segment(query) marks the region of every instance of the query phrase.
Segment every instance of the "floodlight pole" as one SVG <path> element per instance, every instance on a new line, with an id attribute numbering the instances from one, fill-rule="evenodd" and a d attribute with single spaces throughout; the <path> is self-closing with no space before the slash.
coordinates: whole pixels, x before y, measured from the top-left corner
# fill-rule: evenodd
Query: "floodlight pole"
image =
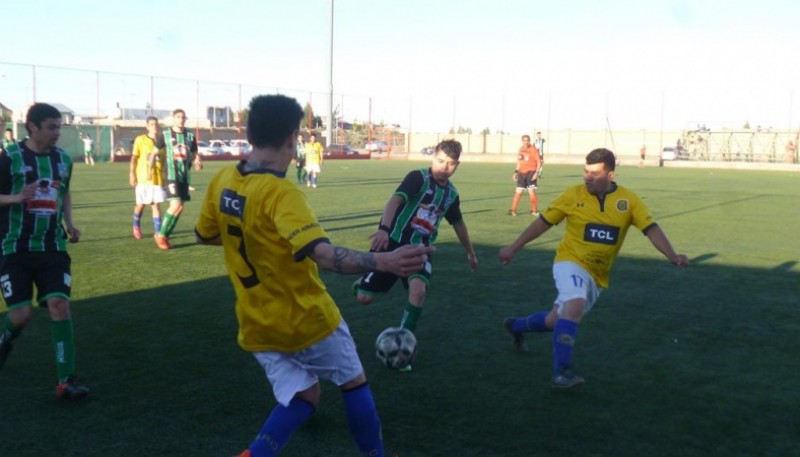
<path id="1" fill-rule="evenodd" d="M 332 144 L 333 126 L 334 119 L 333 118 L 333 41 L 334 19 L 334 0 L 330 0 L 330 29 L 329 44 L 330 46 L 329 59 L 328 100 L 327 112 L 329 117 L 326 128 L 326 143 L 328 147 Z"/>

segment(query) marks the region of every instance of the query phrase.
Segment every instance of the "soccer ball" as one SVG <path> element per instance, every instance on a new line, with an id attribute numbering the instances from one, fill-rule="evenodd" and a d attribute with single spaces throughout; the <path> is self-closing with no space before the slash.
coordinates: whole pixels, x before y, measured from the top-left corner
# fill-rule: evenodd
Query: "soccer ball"
<path id="1" fill-rule="evenodd" d="M 417 343 L 416 338 L 412 332 L 406 328 L 396 327 L 389 327 L 380 333 L 376 340 L 375 347 L 377 357 L 387 368 L 399 369 L 411 364 L 416 354 L 416 347 Z"/>

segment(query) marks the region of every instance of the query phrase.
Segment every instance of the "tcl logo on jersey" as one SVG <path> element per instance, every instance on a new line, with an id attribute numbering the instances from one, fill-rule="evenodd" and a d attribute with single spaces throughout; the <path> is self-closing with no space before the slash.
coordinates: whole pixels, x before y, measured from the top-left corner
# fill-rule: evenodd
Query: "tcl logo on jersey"
<path id="1" fill-rule="evenodd" d="M 224 189 L 220 198 L 220 212 L 239 218 L 241 218 L 246 200 L 246 197 L 239 195 L 235 191 L 228 189 Z"/>
<path id="2" fill-rule="evenodd" d="M 603 225 L 601 224 L 590 224 L 585 225 L 584 236 L 584 240 L 590 242 L 612 245 L 616 244 L 618 239 L 620 230 L 619 227 Z"/>

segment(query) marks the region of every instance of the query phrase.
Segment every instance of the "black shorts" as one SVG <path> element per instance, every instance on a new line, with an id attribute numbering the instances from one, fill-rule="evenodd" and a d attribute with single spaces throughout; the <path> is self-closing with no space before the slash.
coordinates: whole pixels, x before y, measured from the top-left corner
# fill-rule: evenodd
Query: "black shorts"
<path id="1" fill-rule="evenodd" d="M 180 199 L 182 201 L 188 201 L 191 199 L 189 189 L 189 185 L 187 182 L 168 180 L 166 187 L 167 199 L 170 200 Z"/>
<path id="2" fill-rule="evenodd" d="M 299 159 L 297 160 L 296 161 L 296 168 L 300 169 L 304 168 L 306 163 L 306 159 Z"/>
<path id="3" fill-rule="evenodd" d="M 70 300 L 71 290 L 71 259 L 67 252 L 33 252 L 31 253 L 22 253 L 0 256 L 0 285 L 6 303 L 9 309 L 30 305 L 33 300 L 33 287 L 35 283 L 37 293 L 37 302 L 43 306 L 47 299 L 57 296 Z"/>
<path id="4" fill-rule="evenodd" d="M 387 293 L 400 278 L 405 289 L 408 289 L 408 280 L 412 278 L 419 278 L 429 285 L 432 275 L 432 265 L 430 253 L 423 269 L 404 278 L 401 278 L 391 273 L 377 271 L 364 273 L 361 278 L 358 287 L 358 292 L 368 295 L 374 295 L 378 293 Z M 384 252 L 392 251 L 400 246 L 390 239 L 388 248 Z"/>
<path id="5" fill-rule="evenodd" d="M 534 170 L 526 173 L 517 173 L 517 188 L 530 189 L 537 189 L 537 180 L 533 180 Z"/>

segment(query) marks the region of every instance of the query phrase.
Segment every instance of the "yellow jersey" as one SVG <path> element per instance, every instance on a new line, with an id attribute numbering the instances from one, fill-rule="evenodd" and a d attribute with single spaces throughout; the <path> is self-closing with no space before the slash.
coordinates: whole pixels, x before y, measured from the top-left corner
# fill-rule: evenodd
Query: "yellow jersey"
<path id="1" fill-rule="evenodd" d="M 137 183 L 142 184 L 151 184 L 159 186 L 163 186 L 162 165 L 165 159 L 165 153 L 163 149 L 158 149 L 154 140 L 145 134 L 136 137 L 133 145 L 132 156 L 137 158 L 135 172 Z M 158 153 L 153 170 L 152 180 L 148 178 L 150 160 L 154 153 Z"/>
<path id="2" fill-rule="evenodd" d="M 226 267 L 236 294 L 236 313 L 239 325 L 238 344 L 247 351 L 268 351 L 295 352 L 309 347 L 332 333 L 342 320 L 340 312 L 321 279 L 316 263 L 307 256 L 319 242 L 328 242 L 327 235 L 318 222 L 304 194 L 295 184 L 284 179 L 284 174 L 272 170 L 244 171 L 244 161 L 237 166 L 222 169 L 214 176 L 207 190 L 195 232 L 199 238 L 209 240 L 221 236 Z"/>
<path id="3" fill-rule="evenodd" d="M 584 184 L 568 187 L 540 216 L 550 225 L 559 224 L 565 217 L 567 221 L 566 231 L 557 248 L 555 261 L 572 261 L 584 267 L 593 277 L 599 287 L 607 288 L 609 283 L 609 273 L 625 238 L 628 228 L 632 225 L 644 232 L 655 224 L 648 208 L 640 198 L 626 188 L 615 184 L 613 190 L 605 195 L 602 199 L 589 193 Z"/>
<path id="4" fill-rule="evenodd" d="M 313 143 L 309 142 L 305 144 L 306 164 L 309 165 L 320 165 L 322 161 L 322 157 L 324 148 L 320 142 L 315 142 Z"/>

